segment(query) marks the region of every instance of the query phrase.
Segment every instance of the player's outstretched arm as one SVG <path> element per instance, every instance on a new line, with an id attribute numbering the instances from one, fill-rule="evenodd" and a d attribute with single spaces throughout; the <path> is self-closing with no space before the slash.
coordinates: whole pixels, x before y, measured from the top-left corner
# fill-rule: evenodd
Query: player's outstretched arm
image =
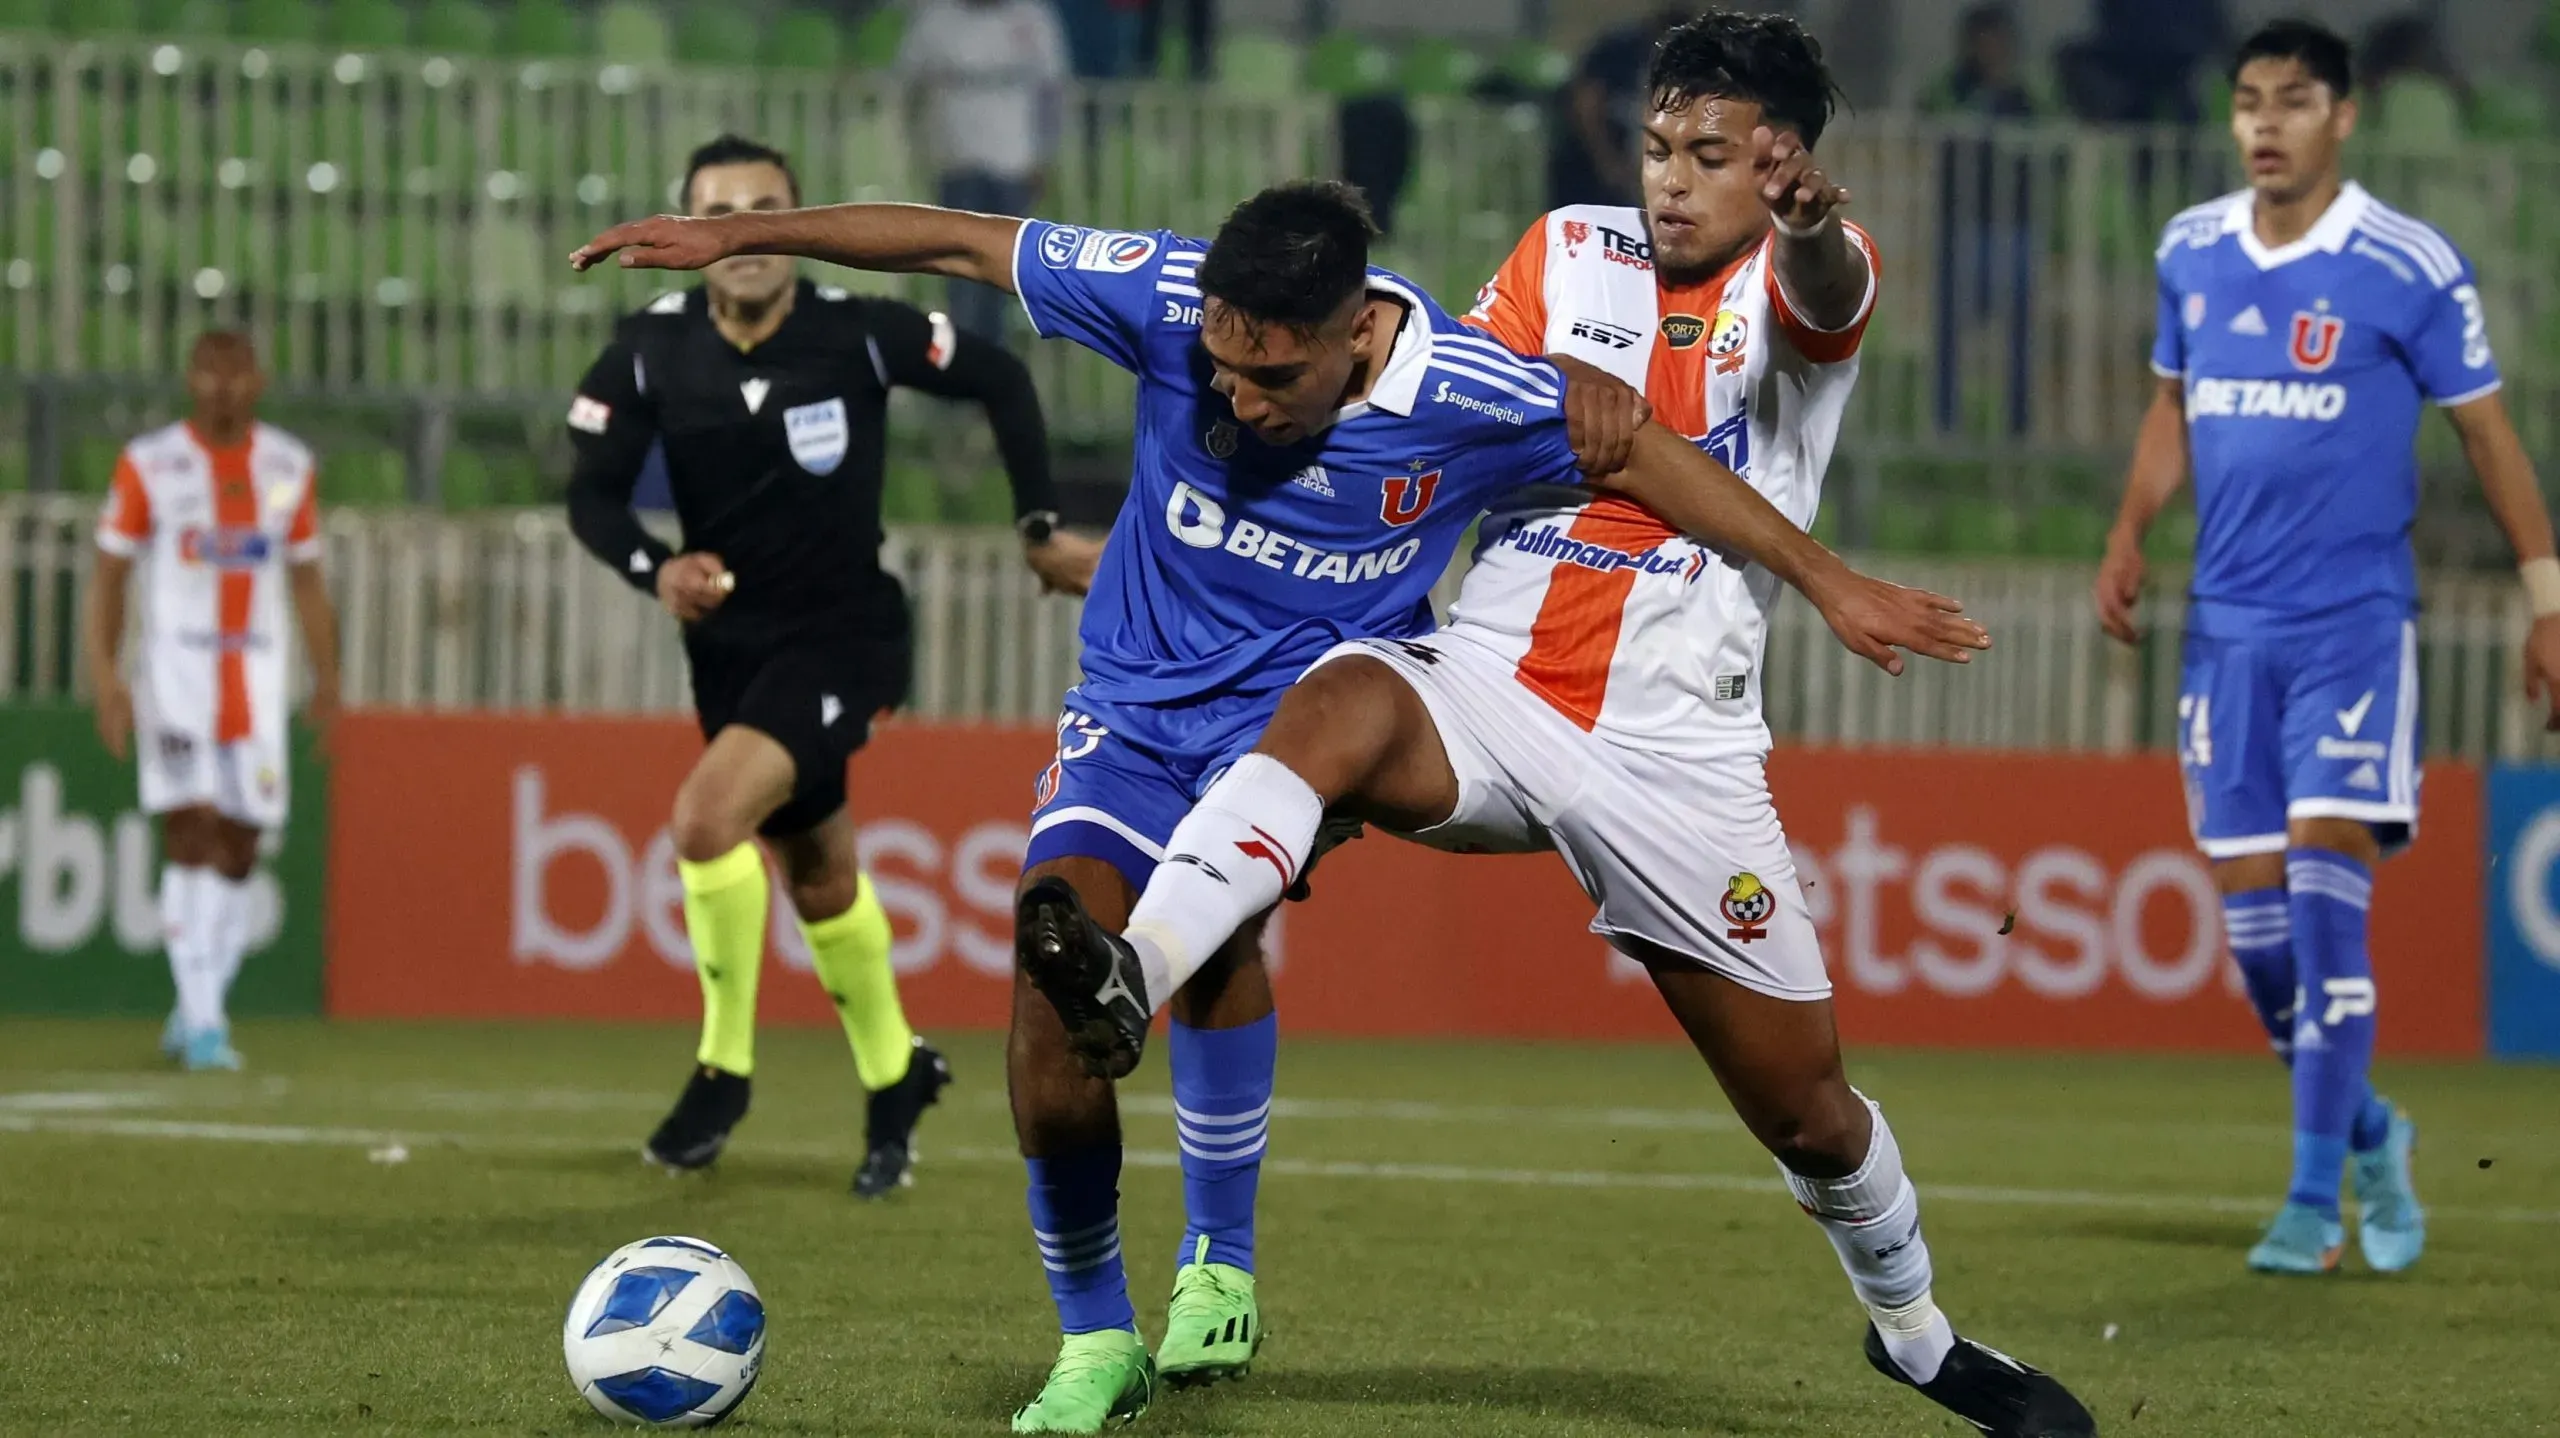
<path id="1" fill-rule="evenodd" d="M 104 746 L 119 761 L 126 757 L 133 725 L 132 698 L 120 667 L 119 651 L 126 626 L 128 582 L 134 563 L 130 557 L 100 549 L 96 555 L 81 630 L 82 656 L 93 696 L 95 725 Z"/>
<path id="2" fill-rule="evenodd" d="M 613 256 L 623 268 L 695 270 L 739 254 L 779 254 L 815 259 L 876 272 L 929 273 L 975 281 L 1013 293 L 1012 260 L 1021 219 L 909 204 L 856 203 L 778 211 L 741 211 L 705 218 L 664 215 L 614 226 L 571 254 L 572 267 L 582 271 Z"/>
<path id="3" fill-rule="evenodd" d="M 2128 645 L 2139 641 L 2137 611 L 2147 569 L 2141 546 L 2150 526 L 2185 482 L 2189 468 L 2182 378 L 2161 377 L 2142 420 L 2118 516 L 2110 531 L 2093 595 L 2101 625 L 2109 635 Z"/>
<path id="4" fill-rule="evenodd" d="M 1746 481 L 1659 423 L 1639 431 L 1628 466 L 1594 484 L 1639 502 L 1668 523 L 1706 545 L 1763 565 L 1813 603 L 1845 646 L 1893 674 L 1902 673 L 1901 649 L 1952 663 L 1969 663 L 1972 652 L 1990 647 L 1990 637 L 1953 599 L 1863 576 L 1797 526 Z"/>
<path id="5" fill-rule="evenodd" d="M 2555 558 L 2554 528 L 2532 465 L 2498 393 L 2492 393 L 2447 410 L 2493 515 L 2514 549 L 2533 618 L 2524 647 L 2524 684 L 2527 697 L 2546 707 L 2546 728 L 2560 731 L 2560 558 Z"/>

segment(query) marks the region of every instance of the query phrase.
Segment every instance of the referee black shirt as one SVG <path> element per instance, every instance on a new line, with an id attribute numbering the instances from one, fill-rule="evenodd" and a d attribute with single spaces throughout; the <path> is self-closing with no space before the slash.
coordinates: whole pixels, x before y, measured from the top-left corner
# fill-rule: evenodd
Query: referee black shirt
<path id="1" fill-rule="evenodd" d="M 625 319 L 584 379 L 567 418 L 577 459 L 568 496 L 572 527 L 582 544 L 639 589 L 655 596 L 657 568 L 674 554 L 640 526 L 629 505 L 650 444 L 660 440 L 686 550 L 714 552 L 737 578 L 736 591 L 693 627 L 690 638 L 746 648 L 780 644 L 821 629 L 844 638 L 907 639 L 903 590 L 880 566 L 888 393 L 897 385 L 983 404 L 1012 488 L 1017 515 L 1055 509 L 1045 427 L 1036 391 L 1022 362 L 994 343 L 961 334 L 943 316 L 801 279 L 791 309 L 773 335 L 748 351 L 736 349 L 715 326 L 704 289 L 669 292 Z"/>

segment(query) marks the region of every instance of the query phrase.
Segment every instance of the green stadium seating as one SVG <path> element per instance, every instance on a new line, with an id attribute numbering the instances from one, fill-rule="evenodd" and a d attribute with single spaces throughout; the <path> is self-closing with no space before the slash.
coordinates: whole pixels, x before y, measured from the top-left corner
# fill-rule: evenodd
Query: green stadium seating
<path id="1" fill-rule="evenodd" d="M 318 7 L 294 0 L 240 0 L 234 19 L 234 34 L 241 39 L 265 43 L 296 44 L 314 43 L 320 38 L 321 18 Z"/>
<path id="2" fill-rule="evenodd" d="M 1952 501 L 1944 508 L 1943 547 L 1946 552 L 1979 556 L 2008 556 L 2023 549 L 2027 526 L 2017 507 L 1997 500 L 1976 498 Z"/>
<path id="3" fill-rule="evenodd" d="M 476 0 L 428 0 L 416 13 L 415 44 L 432 53 L 453 56 L 487 55 L 496 49 L 500 27 L 497 16 Z"/>
<path id="4" fill-rule="evenodd" d="M 0 32 L 33 33 L 49 33 L 56 27 L 53 0 L 0 0 Z"/>
<path id="5" fill-rule="evenodd" d="M 756 63 L 760 41 L 753 17 L 730 7 L 700 4 L 685 11 L 680 20 L 674 49 L 688 66 L 748 67 Z"/>
<path id="6" fill-rule="evenodd" d="M 2198 526 L 2196 513 L 2191 506 L 2178 505 L 2159 515 L 2146 539 L 2144 550 L 2146 557 L 2157 563 L 2182 563 L 2191 561 L 2194 555 Z"/>
<path id="7" fill-rule="evenodd" d="M 56 8 L 55 17 L 61 33 L 80 36 L 128 36 L 141 33 L 142 15 L 138 0 L 65 0 Z"/>
<path id="8" fill-rule="evenodd" d="M 1521 90 L 1535 94 L 1542 94 L 1561 89 L 1571 77 L 1574 67 L 1572 58 L 1564 52 L 1539 42 L 1523 41 L 1508 48 L 1497 61 L 1496 69 Z"/>
<path id="9" fill-rule="evenodd" d="M 1240 98 L 1276 100 L 1299 94 L 1306 58 L 1303 48 L 1284 37 L 1250 32 L 1228 33 L 1219 40 L 1216 61 L 1217 81 L 1220 92 Z"/>
<path id="10" fill-rule="evenodd" d="M 1318 41 L 1308 53 L 1305 76 L 1308 89 L 1339 98 L 1351 98 L 1385 93 L 1393 90 L 1397 76 L 1394 58 L 1386 48 L 1362 36 L 1339 31 Z"/>
<path id="11" fill-rule="evenodd" d="M 325 492 L 322 498 L 328 504 L 351 507 L 396 507 L 409 503 L 406 460 L 397 449 L 346 447 L 329 452 L 320 463 Z"/>
<path id="12" fill-rule="evenodd" d="M 2024 552 L 2044 558 L 2090 560 L 2103 553 L 2109 520 L 2105 513 L 2085 504 L 2046 505 L 2034 511 L 2026 527 Z"/>
<path id="13" fill-rule="evenodd" d="M 229 6 L 222 0 L 146 0 L 140 11 L 141 27 L 146 34 L 176 40 L 211 40 L 232 34 L 232 18 Z"/>
<path id="14" fill-rule="evenodd" d="M 902 7 L 885 5 L 877 8 L 858 25 L 854 32 L 851 58 L 854 65 L 865 70 L 885 70 L 894 67 L 904 38 L 906 16 Z"/>
<path id="15" fill-rule="evenodd" d="M 1929 551 L 1937 547 L 1937 516 L 1933 508 L 1926 504 L 1894 499 L 1887 499 L 1877 504 L 1869 520 L 1868 545 L 1880 551 L 1905 553 Z"/>
<path id="16" fill-rule="evenodd" d="M 495 505 L 494 478 L 485 456 L 475 448 L 454 445 L 446 450 L 438 480 L 438 499 L 441 509 L 457 512 L 486 508 Z"/>
<path id="17" fill-rule="evenodd" d="M 2404 151 L 2450 152 L 2461 147 L 2465 130 L 2461 97 L 2449 86 L 2434 78 L 2413 76 L 2396 79 L 2368 100 L 2374 137 Z"/>
<path id="18" fill-rule="evenodd" d="M 579 16 L 559 0 L 518 0 L 500 27 L 498 46 L 500 53 L 523 58 L 570 58 L 586 53 Z"/>
<path id="19" fill-rule="evenodd" d="M 847 45 L 843 32 L 832 16 L 820 11 L 802 9 L 787 11 L 776 17 L 767 31 L 762 48 L 763 64 L 780 69 L 838 70 L 846 63 Z"/>
<path id="20" fill-rule="evenodd" d="M 330 42 L 346 49 L 371 52 L 404 49 L 411 44 L 409 13 L 395 0 L 337 0 L 329 9 L 325 35 Z"/>
<path id="21" fill-rule="evenodd" d="M 659 68 L 669 63 L 674 53 L 667 22 L 655 6 L 636 0 L 611 0 L 597 10 L 595 18 L 597 53 L 606 62 Z"/>
<path id="22" fill-rule="evenodd" d="M 2498 140 L 2531 140 L 2548 137 L 2553 131 L 2550 103 L 2544 91 L 2534 84 L 2511 76 L 2491 75 L 2478 78 L 2471 84 L 2470 131 L 2479 137 Z"/>
<path id="23" fill-rule="evenodd" d="M 1486 76 L 1487 67 L 1481 56 L 1451 41 L 1434 37 L 1415 41 L 1397 69 L 1400 86 L 1409 95 L 1463 96 Z"/>

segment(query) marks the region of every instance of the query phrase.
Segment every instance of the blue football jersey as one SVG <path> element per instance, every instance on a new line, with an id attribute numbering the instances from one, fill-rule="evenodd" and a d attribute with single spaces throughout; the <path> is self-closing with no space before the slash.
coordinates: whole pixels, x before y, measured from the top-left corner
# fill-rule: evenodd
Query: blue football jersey
<path id="1" fill-rule="evenodd" d="M 2501 384 L 2470 265 L 2437 229 L 2388 208 L 2352 182 L 2303 239 L 2271 251 L 2252 231 L 2253 200 L 2246 190 L 2185 211 L 2168 224 L 2157 254 L 2158 316 L 2152 368 L 2182 381 L 2199 524 L 2191 622 L 2198 631 L 2237 639 L 2286 630 L 2353 611 L 2410 614 L 2418 601 L 2410 535 L 2419 494 L 2414 440 L 2424 401 L 2451 406 L 2487 395 Z"/>
<path id="2" fill-rule="evenodd" d="M 1404 303 L 1407 314 L 1365 401 L 1344 408 L 1329 428 L 1291 447 L 1269 447 L 1235 420 L 1199 341 L 1202 297 L 1195 280 L 1208 243 L 1165 231 L 1112 233 L 1033 220 L 1023 224 L 1014 258 L 1015 286 L 1038 333 L 1080 342 L 1138 376 L 1132 482 L 1083 612 L 1083 699 L 1106 704 L 1173 705 L 1228 695 L 1276 694 L 1333 645 L 1348 639 L 1410 636 L 1432 628 L 1428 596 L 1467 529 L 1493 496 L 1525 484 L 1579 483 L 1561 408 L 1564 380 L 1550 364 L 1517 355 L 1447 314 L 1415 285 L 1373 268 L 1370 287 Z"/>

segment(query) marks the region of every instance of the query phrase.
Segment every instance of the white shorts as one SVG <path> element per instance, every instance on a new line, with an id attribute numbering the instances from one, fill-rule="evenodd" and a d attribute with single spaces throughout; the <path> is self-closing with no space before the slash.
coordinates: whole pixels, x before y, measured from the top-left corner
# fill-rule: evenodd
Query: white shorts
<path id="1" fill-rule="evenodd" d="M 1329 651 L 1317 664 L 1354 654 L 1380 660 L 1406 680 L 1430 711 L 1459 783 L 1460 798 L 1449 821 L 1409 838 L 1455 852 L 1557 851 L 1598 910 L 1590 929 L 1639 959 L 1648 946 L 1688 959 L 1756 992 L 1791 1001 L 1829 998 L 1832 987 L 1766 782 L 1764 756 L 1676 757 L 1622 747 L 1582 730 L 1515 679 L 1512 665 L 1458 630 L 1417 640 L 1352 642 Z"/>
<path id="2" fill-rule="evenodd" d="M 218 745 L 178 730 L 154 730 L 145 722 L 136 729 L 142 811 L 155 815 L 192 807 L 211 807 L 238 823 L 263 830 L 283 827 L 288 809 L 288 768 L 281 744 L 254 738 Z"/>

